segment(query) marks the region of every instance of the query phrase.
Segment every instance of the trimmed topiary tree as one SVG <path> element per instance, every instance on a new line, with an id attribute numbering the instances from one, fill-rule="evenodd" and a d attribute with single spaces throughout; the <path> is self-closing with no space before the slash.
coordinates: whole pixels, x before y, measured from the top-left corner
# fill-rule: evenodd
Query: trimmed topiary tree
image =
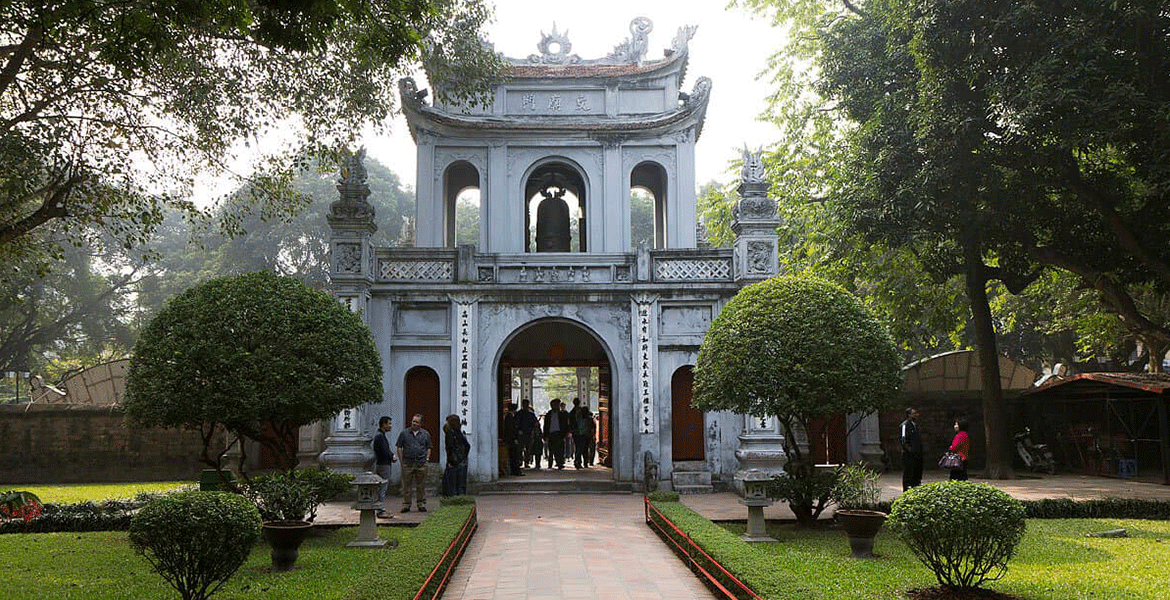
<path id="1" fill-rule="evenodd" d="M 148 503 L 132 518 L 128 538 L 137 553 L 143 556 L 160 575 L 187 600 L 204 600 L 216 592 L 244 563 L 260 535 L 261 521 L 256 507 L 242 496 L 232 493 L 191 491 L 171 494 Z"/>
<path id="2" fill-rule="evenodd" d="M 978 587 L 984 582 L 998 579 L 1006 573 L 1007 565 L 1025 532 L 1025 510 L 1022 503 L 988 484 L 963 481 L 945 481 L 911 488 L 894 502 L 888 520 L 889 527 L 935 575 L 940 585 L 950 588 L 963 589 Z"/>
<path id="3" fill-rule="evenodd" d="M 694 406 L 703 410 L 725 410 L 757 417 L 777 416 L 790 443 L 798 427 L 805 429 L 810 439 L 823 435 L 825 423 L 831 417 L 857 412 L 867 413 L 891 405 L 897 398 L 901 383 L 899 352 L 887 331 L 856 297 L 833 283 L 810 277 L 780 276 L 744 288 L 720 311 L 703 340 L 694 371 Z M 800 525 L 810 525 L 830 501 L 835 477 L 814 470 L 812 457 L 795 443 L 786 444 L 788 477 L 778 481 L 773 493 L 788 502 Z"/>
<path id="4" fill-rule="evenodd" d="M 124 404 L 128 421 L 134 425 L 185 428 L 199 431 L 204 441 L 202 461 L 219 470 L 227 449 L 212 457 L 211 447 L 225 428 L 232 436 L 231 444 L 248 437 L 270 448 L 283 468 L 295 468 L 297 428 L 382 397 L 381 368 L 371 335 L 358 314 L 350 311 L 329 295 L 312 289 L 295 279 L 262 272 L 211 280 L 193 287 L 170 300 L 139 335 L 129 367 Z M 241 452 L 240 467 L 242 472 L 245 457 Z"/>

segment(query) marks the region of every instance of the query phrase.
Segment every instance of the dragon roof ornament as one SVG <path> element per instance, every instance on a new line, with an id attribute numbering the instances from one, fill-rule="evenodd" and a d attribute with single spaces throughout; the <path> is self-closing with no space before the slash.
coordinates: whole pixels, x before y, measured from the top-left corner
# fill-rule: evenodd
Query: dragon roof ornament
<path id="1" fill-rule="evenodd" d="M 649 47 L 649 35 L 653 30 L 653 22 L 647 17 L 636 17 L 629 24 L 630 37 L 615 46 L 613 50 L 603 58 L 586 60 L 571 52 L 573 46 L 568 37 L 568 30 L 560 32 L 555 22 L 550 33 L 541 32 L 541 39 L 537 46 L 540 54 L 531 54 L 525 59 L 505 58 L 514 65 L 566 66 L 571 65 L 636 65 L 644 63 Z M 679 28 L 670 48 L 664 49 L 664 57 L 668 59 L 686 52 L 688 43 L 698 26 L 684 26 Z"/>

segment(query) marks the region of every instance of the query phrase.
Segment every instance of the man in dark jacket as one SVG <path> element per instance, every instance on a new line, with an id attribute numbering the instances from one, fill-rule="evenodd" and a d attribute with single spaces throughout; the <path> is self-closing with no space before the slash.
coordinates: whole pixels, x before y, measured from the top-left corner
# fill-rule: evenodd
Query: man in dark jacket
<path id="1" fill-rule="evenodd" d="M 531 461 L 534 455 L 533 448 L 533 441 L 536 433 L 539 429 L 539 420 L 532 409 L 530 400 L 524 398 L 520 411 L 516 414 L 519 442 L 523 465 L 526 468 L 531 466 Z M 537 466 L 539 469 L 539 453 L 536 453 Z"/>
<path id="2" fill-rule="evenodd" d="M 379 431 L 375 435 L 373 441 L 373 448 L 375 456 L 375 473 L 384 480 L 380 483 L 377 507 L 377 518 L 392 518 L 384 509 L 384 501 L 388 488 L 391 472 L 391 467 L 396 458 L 391 449 L 391 445 L 387 437 L 388 433 L 392 428 L 392 419 L 388 416 L 382 416 L 379 420 Z"/>
<path id="3" fill-rule="evenodd" d="M 905 408 L 906 419 L 900 425 L 900 437 L 902 449 L 903 471 L 903 491 L 920 484 L 923 472 L 923 451 L 921 439 L 915 419 L 920 415 L 914 407 Z"/>
<path id="4" fill-rule="evenodd" d="M 507 463 L 509 474 L 513 476 L 519 476 L 524 475 L 520 469 L 520 464 L 521 460 L 518 429 L 516 416 L 514 412 L 515 408 L 515 404 L 509 401 L 505 401 L 504 406 L 504 413 L 502 427 L 502 440 L 507 451 L 508 455 Z"/>
<path id="5" fill-rule="evenodd" d="M 546 443 L 546 447 L 550 450 L 557 469 L 563 469 L 565 458 L 565 443 L 566 435 L 569 431 L 570 420 L 569 413 L 563 409 L 559 397 L 550 401 L 550 410 L 544 415 L 544 435 Z M 548 466 L 552 467 L 552 459 Z"/>

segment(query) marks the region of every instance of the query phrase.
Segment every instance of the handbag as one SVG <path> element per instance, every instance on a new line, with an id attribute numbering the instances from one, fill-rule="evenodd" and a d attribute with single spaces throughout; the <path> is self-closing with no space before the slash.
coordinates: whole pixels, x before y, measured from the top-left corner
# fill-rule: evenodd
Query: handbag
<path id="1" fill-rule="evenodd" d="M 938 462 L 938 467 L 941 469 L 953 470 L 962 468 L 962 458 L 956 453 L 949 451 L 942 455 Z"/>

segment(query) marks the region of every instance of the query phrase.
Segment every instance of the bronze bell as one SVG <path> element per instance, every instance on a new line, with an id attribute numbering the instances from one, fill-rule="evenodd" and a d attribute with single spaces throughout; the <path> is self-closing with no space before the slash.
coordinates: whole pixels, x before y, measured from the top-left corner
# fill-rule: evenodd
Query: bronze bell
<path id="1" fill-rule="evenodd" d="M 569 208 L 563 197 L 565 189 L 547 188 L 540 193 L 543 197 L 537 208 L 536 241 L 536 252 L 570 252 L 570 237 Z"/>

